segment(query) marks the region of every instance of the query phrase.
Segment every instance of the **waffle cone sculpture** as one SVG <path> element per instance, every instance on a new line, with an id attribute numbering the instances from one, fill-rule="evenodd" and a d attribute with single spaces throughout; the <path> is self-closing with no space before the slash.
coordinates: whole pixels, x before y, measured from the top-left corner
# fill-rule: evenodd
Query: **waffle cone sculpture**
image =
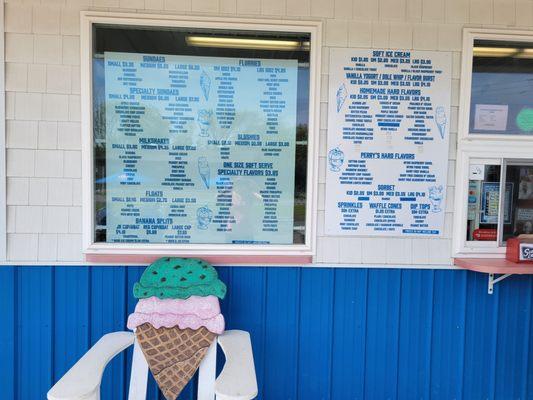
<path id="1" fill-rule="evenodd" d="M 146 269 L 139 282 L 134 285 L 134 296 L 140 299 L 133 313 L 128 317 L 128 328 L 134 330 L 138 342 L 157 383 L 167 400 L 174 400 L 193 376 L 214 339 L 224 331 L 224 319 L 220 312 L 219 299 L 225 297 L 226 287 L 218 278 L 216 270 L 210 265 L 197 259 L 162 258 L 158 260 Z"/>

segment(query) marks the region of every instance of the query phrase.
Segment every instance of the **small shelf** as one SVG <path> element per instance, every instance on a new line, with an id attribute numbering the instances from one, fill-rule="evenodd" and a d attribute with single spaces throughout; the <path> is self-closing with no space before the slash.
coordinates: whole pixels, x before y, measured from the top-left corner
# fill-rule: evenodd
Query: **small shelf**
<path id="1" fill-rule="evenodd" d="M 457 266 L 466 269 L 478 272 L 498 274 L 533 274 L 533 263 L 517 263 L 509 261 L 504 258 L 455 258 L 453 263 Z"/>
<path id="2" fill-rule="evenodd" d="M 533 263 L 517 263 L 509 261 L 504 258 L 455 258 L 453 263 L 457 266 L 465 269 L 488 274 L 488 294 L 493 294 L 494 285 L 514 274 L 533 274 Z M 501 276 L 496 277 L 496 273 Z"/>

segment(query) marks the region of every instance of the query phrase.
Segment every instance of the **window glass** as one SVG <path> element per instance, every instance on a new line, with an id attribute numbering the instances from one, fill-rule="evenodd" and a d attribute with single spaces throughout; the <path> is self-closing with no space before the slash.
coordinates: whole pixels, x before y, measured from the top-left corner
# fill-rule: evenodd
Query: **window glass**
<path id="1" fill-rule="evenodd" d="M 470 164 L 470 178 L 468 182 L 468 199 L 467 230 L 466 235 L 467 241 L 496 241 L 497 237 L 500 179 L 501 169 L 500 165 L 482 165 Z"/>
<path id="2" fill-rule="evenodd" d="M 307 187 L 310 33 L 242 31 L 178 28 L 129 27 L 94 25 L 92 75 L 94 157 L 94 195 L 95 242 L 188 244 L 193 243 L 249 244 L 305 244 L 306 195 Z"/>
<path id="3" fill-rule="evenodd" d="M 508 209 L 512 214 L 509 223 L 504 224 L 503 233 L 503 241 L 505 242 L 508 238 L 517 236 L 523 234 L 533 234 L 533 163 L 528 164 L 512 165 L 507 165 L 506 170 L 506 180 L 507 184 L 514 188 L 511 196 L 505 198 L 504 205 L 504 209 Z"/>
<path id="4" fill-rule="evenodd" d="M 533 135 L 533 71 L 533 43 L 521 42 L 510 42 L 479 40 L 474 40 L 469 128 L 470 133 L 479 134 Z"/>

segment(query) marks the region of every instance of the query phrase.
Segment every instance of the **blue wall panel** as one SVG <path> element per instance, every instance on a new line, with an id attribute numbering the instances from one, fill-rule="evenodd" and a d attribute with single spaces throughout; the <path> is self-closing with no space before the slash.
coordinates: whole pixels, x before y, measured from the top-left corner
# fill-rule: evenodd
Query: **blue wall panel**
<path id="1" fill-rule="evenodd" d="M 501 398 L 505 396 L 515 399 L 526 399 L 527 376 L 528 364 L 533 361 L 530 357 L 531 353 L 528 348 L 530 323 L 532 290 L 531 284 L 525 280 L 511 280 L 509 284 L 500 286 L 500 296 L 498 315 L 499 315 L 497 331 L 497 347 L 505 351 L 498 351 L 496 355 L 496 367 L 495 398 Z"/>
<path id="2" fill-rule="evenodd" d="M 298 399 L 305 399 L 315 398 L 320 399 L 328 398 L 330 391 L 331 363 L 331 343 L 333 295 L 333 275 L 326 270 L 317 270 L 305 269 L 301 271 L 300 290 L 299 326 L 298 339 Z"/>
<path id="3" fill-rule="evenodd" d="M 431 398 L 446 399 L 463 399 L 462 392 L 464 357 L 466 286 L 468 275 L 467 271 L 452 271 L 438 270 L 434 274 L 432 329 L 431 363 L 430 392 Z M 495 348 L 489 351 L 496 351 Z"/>
<path id="4" fill-rule="evenodd" d="M 16 314 L 18 309 L 16 301 L 17 297 L 16 293 L 17 287 L 15 270 L 11 267 L 0 267 L 0 312 L 3 317 L 4 327 L 0 334 L 0 386 L 2 389 L 2 394 L 8 399 L 14 399 L 15 397 L 17 382 L 17 378 L 14 372 L 16 365 L 15 361 L 16 353 L 16 342 L 18 327 L 16 326 L 17 320 Z"/>
<path id="5" fill-rule="evenodd" d="M 496 285 L 494 295 L 487 295 L 487 279 L 485 275 L 465 271 L 421 270 L 294 268 L 238 268 L 219 268 L 221 278 L 228 284 L 229 294 L 221 304 L 229 328 L 243 329 L 251 332 L 261 399 L 319 400 L 324 399 L 533 399 L 533 276 L 514 276 Z M 6 329 L 0 330 L 0 385 L 3 399 L 31 400 L 44 398 L 49 387 L 104 333 L 125 329 L 126 315 L 134 309 L 136 301 L 131 294 L 132 285 L 142 274 L 142 267 L 0 267 L 0 308 Z M 123 399 L 127 394 L 131 350 L 114 360 L 104 374 L 102 399 Z M 179 400 L 193 400 L 197 384 L 194 379 L 184 391 Z M 164 399 L 151 378 L 148 396 L 150 400 Z"/>
<path id="6" fill-rule="evenodd" d="M 430 399 L 431 343 L 433 300 L 433 284 L 434 272 L 430 270 L 418 270 L 416 271 L 402 271 L 400 310 L 399 331 L 398 380 L 398 398 L 407 399 Z"/>
<path id="7" fill-rule="evenodd" d="M 340 269 L 335 272 L 335 282 L 333 320 L 332 355 L 331 388 L 331 398 L 336 400 L 351 399 L 364 399 L 365 345 L 366 345 L 367 299 L 368 270 L 362 269 L 354 270 Z"/>
<path id="8" fill-rule="evenodd" d="M 115 331 L 125 330 L 125 317 L 127 313 L 126 302 L 127 304 L 127 276 L 125 267 L 110 268 L 106 267 L 94 267 L 92 271 L 90 284 L 91 298 L 90 306 L 91 316 L 90 343 L 94 343 L 104 334 Z M 124 353 L 114 358 L 106 370 L 103 377 L 103 385 L 110 390 L 110 399 L 121 399 L 125 397 L 126 379 L 125 369 L 126 359 Z"/>
<path id="9" fill-rule="evenodd" d="M 18 284 L 16 301 L 18 305 L 16 332 L 17 336 L 15 350 L 18 357 L 15 370 L 17 377 L 17 383 L 16 392 L 20 399 L 40 399 L 53 382 L 53 357 L 54 351 L 53 328 L 53 296 L 54 292 L 53 281 L 54 269 L 50 268 L 21 267 L 18 271 L 17 284 Z"/>
<path id="10" fill-rule="evenodd" d="M 397 392 L 398 358 L 399 351 L 398 346 L 399 324 L 401 270 L 395 269 L 383 270 L 369 270 L 367 301 L 367 317 L 365 363 L 365 398 L 372 399 L 395 399 Z"/>
<path id="11" fill-rule="evenodd" d="M 53 377 L 55 381 L 62 377 L 76 361 L 84 354 L 84 350 L 89 347 L 90 306 L 88 301 L 79 301 L 78 299 L 89 299 L 90 269 L 85 267 L 72 267 L 56 267 L 54 273 L 53 311 L 54 318 L 53 322 L 54 330 L 53 338 L 54 342 Z"/>
<path id="12" fill-rule="evenodd" d="M 297 398 L 298 349 L 300 292 L 300 269 L 271 268 L 266 270 L 267 275 L 265 302 L 264 342 L 263 357 L 264 373 L 262 383 L 264 398 L 293 400 Z M 264 356 L 266 351 L 269 356 Z"/>

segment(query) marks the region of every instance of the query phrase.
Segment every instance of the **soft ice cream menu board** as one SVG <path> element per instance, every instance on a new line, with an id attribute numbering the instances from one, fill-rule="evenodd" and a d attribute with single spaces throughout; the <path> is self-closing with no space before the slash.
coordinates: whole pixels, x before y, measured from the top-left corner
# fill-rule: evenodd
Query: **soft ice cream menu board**
<path id="1" fill-rule="evenodd" d="M 295 160 L 297 61 L 156 55 L 105 52 L 106 140 L 106 196 L 107 242 L 142 243 L 279 243 L 293 243 L 294 164 Z"/>
<path id="2" fill-rule="evenodd" d="M 451 54 L 441 52 L 362 49 L 331 49 L 329 92 L 325 226 L 326 233 L 336 235 L 433 236 L 442 234 L 444 221 L 450 116 L 451 66 Z"/>

